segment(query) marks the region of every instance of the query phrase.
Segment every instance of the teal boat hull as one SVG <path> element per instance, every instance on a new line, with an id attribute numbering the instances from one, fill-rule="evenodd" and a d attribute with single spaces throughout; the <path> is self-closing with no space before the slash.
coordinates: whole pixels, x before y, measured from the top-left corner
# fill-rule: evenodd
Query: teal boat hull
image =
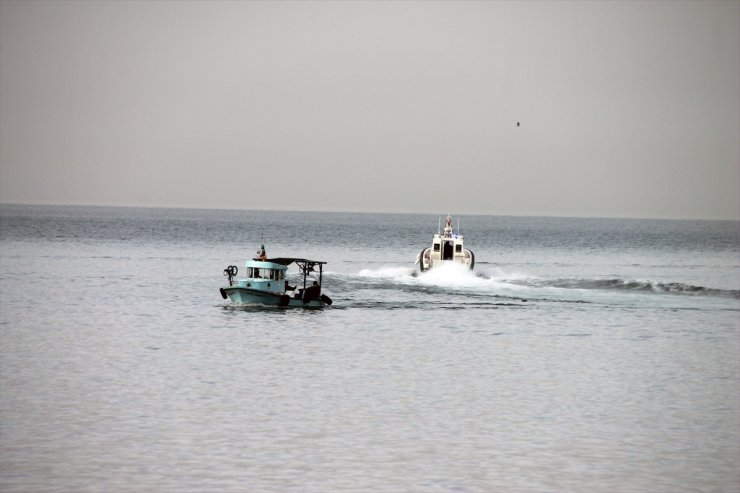
<path id="1" fill-rule="evenodd" d="M 236 286 L 221 287 L 222 292 L 234 303 L 248 305 L 259 305 L 288 307 L 321 308 L 327 305 L 328 298 L 324 295 L 319 299 L 315 299 L 308 301 L 298 298 L 292 297 L 288 294 L 274 293 Z"/>

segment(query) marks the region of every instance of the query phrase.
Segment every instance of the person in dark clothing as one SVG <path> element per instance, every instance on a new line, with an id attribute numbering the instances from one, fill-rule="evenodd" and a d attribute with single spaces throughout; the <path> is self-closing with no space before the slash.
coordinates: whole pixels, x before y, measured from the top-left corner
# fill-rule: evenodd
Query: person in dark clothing
<path id="1" fill-rule="evenodd" d="M 318 282 L 314 281 L 312 286 L 308 287 L 303 295 L 303 301 L 306 302 L 319 299 L 320 295 L 320 286 Z"/>

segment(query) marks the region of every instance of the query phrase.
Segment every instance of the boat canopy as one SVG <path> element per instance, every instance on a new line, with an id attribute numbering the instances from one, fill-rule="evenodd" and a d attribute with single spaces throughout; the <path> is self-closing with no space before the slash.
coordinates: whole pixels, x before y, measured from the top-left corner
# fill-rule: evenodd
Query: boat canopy
<path id="1" fill-rule="evenodd" d="M 323 265 L 328 262 L 323 261 L 319 261 L 301 258 L 276 257 L 278 258 L 269 258 L 265 260 L 260 260 L 258 257 L 252 260 L 259 261 L 270 262 L 282 265 L 287 266 L 295 262 L 295 263 L 307 265 Z"/>

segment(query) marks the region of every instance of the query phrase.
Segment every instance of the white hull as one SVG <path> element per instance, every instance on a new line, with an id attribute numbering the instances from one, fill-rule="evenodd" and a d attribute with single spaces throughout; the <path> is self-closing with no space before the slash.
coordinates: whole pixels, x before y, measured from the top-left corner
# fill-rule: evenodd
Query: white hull
<path id="1" fill-rule="evenodd" d="M 416 261 L 419 265 L 420 271 L 424 272 L 436 267 L 446 264 L 458 264 L 466 266 L 472 270 L 475 264 L 475 255 L 471 250 L 464 247 L 464 236 L 453 230 L 450 216 L 448 216 L 444 230 L 434 235 L 431 247 L 423 249 L 417 256 Z"/>
<path id="2" fill-rule="evenodd" d="M 464 265 L 473 271 L 475 263 L 475 258 L 474 254 L 471 250 L 463 248 L 462 254 L 453 256 L 452 258 L 444 259 L 438 254 L 436 255 L 432 248 L 426 248 L 421 251 L 417 257 L 417 262 L 421 271 L 423 272 L 442 265 L 450 263 Z"/>

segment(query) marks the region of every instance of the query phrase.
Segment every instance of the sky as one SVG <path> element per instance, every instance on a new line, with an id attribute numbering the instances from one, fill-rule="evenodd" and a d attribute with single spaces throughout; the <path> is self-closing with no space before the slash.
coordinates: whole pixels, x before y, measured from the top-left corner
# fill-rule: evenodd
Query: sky
<path id="1" fill-rule="evenodd" d="M 21 203 L 213 208 L 657 218 L 740 219 L 740 1 L 249 1 L 0 1 L 0 203 Z"/>

